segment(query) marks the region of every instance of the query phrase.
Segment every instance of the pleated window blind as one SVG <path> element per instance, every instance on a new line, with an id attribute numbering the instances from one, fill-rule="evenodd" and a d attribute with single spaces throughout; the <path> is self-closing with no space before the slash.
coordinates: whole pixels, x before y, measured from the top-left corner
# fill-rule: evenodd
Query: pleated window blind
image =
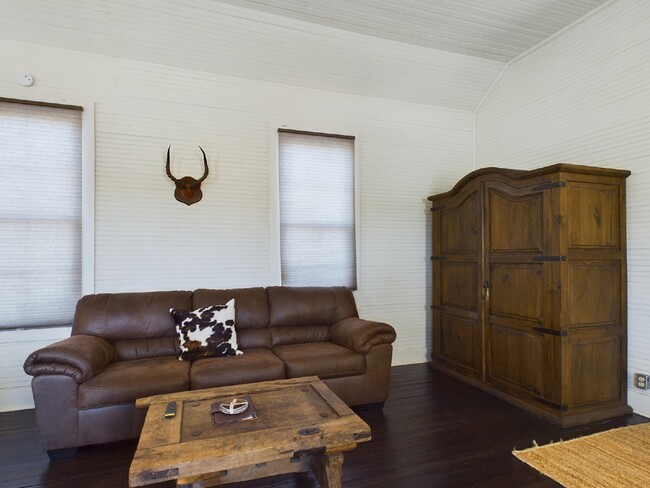
<path id="1" fill-rule="evenodd" d="M 356 290 L 355 176 L 354 171 L 354 137 L 338 136 L 279 130 L 279 181 L 281 280 L 284 286 L 346 286 Z"/>
<path id="2" fill-rule="evenodd" d="M 0 101 L 0 328 L 14 328 L 71 325 L 76 302 L 81 294 L 81 110 Z"/>

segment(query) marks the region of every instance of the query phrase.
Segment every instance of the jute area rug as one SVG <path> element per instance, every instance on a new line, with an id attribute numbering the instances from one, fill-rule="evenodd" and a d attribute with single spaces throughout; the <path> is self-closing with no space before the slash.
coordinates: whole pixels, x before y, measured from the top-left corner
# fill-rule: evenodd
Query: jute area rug
<path id="1" fill-rule="evenodd" d="M 583 437 L 519 451 L 512 451 L 516 457 L 567 488 L 650 488 L 650 422 L 639 425 L 619 428 Z"/>

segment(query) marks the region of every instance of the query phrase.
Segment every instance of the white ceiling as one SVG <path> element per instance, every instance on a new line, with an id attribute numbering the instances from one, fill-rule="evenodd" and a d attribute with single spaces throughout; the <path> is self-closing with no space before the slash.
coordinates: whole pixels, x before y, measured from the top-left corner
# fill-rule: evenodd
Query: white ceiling
<path id="1" fill-rule="evenodd" d="M 506 62 L 514 58 L 609 0 L 218 0 L 224 3 L 252 9 L 335 28 L 395 41 L 498 61 Z"/>

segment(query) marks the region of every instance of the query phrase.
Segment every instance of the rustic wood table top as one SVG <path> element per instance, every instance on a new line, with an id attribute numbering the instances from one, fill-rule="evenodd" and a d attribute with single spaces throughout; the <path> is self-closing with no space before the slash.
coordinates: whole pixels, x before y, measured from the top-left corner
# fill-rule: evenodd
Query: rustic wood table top
<path id="1" fill-rule="evenodd" d="M 317 377 L 305 377 L 159 395 L 137 400 L 136 407 L 148 409 L 142 433 L 129 472 L 129 487 L 136 487 L 169 480 L 177 480 L 177 486 L 206 487 L 285 473 L 312 470 L 322 487 L 341 487 L 343 452 L 354 449 L 359 442 L 369 441 L 371 437 L 370 427 L 361 419 Z M 256 413 L 256 418 L 223 424 L 214 424 L 212 417 L 213 406 L 228 402 L 249 394 Z M 174 417 L 166 417 L 165 412 L 170 401 L 176 403 L 176 411 Z"/>

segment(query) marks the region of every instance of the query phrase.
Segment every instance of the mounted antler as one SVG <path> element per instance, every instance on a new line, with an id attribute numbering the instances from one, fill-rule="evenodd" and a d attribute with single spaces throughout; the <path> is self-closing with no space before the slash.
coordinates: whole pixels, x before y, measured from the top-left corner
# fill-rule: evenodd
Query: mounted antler
<path id="1" fill-rule="evenodd" d="M 179 201 L 189 206 L 196 203 L 202 199 L 202 192 L 200 186 L 202 182 L 206 179 L 209 174 L 209 169 L 206 155 L 204 150 L 199 146 L 200 149 L 203 154 L 204 168 L 205 168 L 203 176 L 198 180 L 188 176 L 179 179 L 175 178 L 171 172 L 170 165 L 170 150 L 171 146 L 169 146 L 167 151 L 166 170 L 167 176 L 174 182 L 176 187 L 174 193 L 175 198 Z"/>

